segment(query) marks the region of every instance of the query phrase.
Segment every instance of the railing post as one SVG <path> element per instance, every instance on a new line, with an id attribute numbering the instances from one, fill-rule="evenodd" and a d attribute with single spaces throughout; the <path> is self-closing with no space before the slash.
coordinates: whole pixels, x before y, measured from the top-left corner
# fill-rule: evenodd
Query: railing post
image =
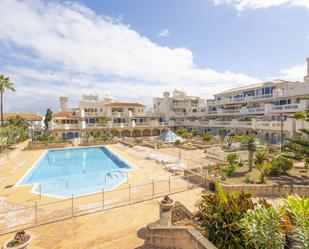
<path id="1" fill-rule="evenodd" d="M 155 194 L 154 184 L 154 180 L 152 180 L 152 194 L 153 198 Z"/>
<path id="2" fill-rule="evenodd" d="M 169 175 L 168 183 L 169 191 L 169 195 L 171 192 L 171 177 Z"/>
<path id="3" fill-rule="evenodd" d="M 71 198 L 71 216 L 73 219 L 74 215 L 74 198 L 72 193 Z"/>
<path id="4" fill-rule="evenodd" d="M 42 198 L 42 188 L 41 183 L 39 183 L 39 187 L 40 199 Z"/>
<path id="5" fill-rule="evenodd" d="M 35 225 L 36 227 L 38 223 L 37 216 L 37 201 L 35 201 Z"/>
<path id="6" fill-rule="evenodd" d="M 105 200 L 105 191 L 103 187 L 102 192 L 102 208 L 103 212 L 105 208 L 105 202 L 104 204 Z"/>
<path id="7" fill-rule="evenodd" d="M 129 204 L 131 204 L 131 185 L 129 183 Z"/>
<path id="8" fill-rule="evenodd" d="M 188 173 L 186 177 L 187 179 L 187 190 L 189 187 L 189 175 Z"/>

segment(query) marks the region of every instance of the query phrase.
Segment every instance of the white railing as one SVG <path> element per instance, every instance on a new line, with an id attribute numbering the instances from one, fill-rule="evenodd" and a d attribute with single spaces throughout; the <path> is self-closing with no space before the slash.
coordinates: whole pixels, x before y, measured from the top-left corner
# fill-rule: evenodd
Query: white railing
<path id="1" fill-rule="evenodd" d="M 79 124 L 54 124 L 52 125 L 53 129 L 69 130 L 74 129 L 80 129 L 81 125 Z"/>
<path id="2" fill-rule="evenodd" d="M 282 111 L 290 111 L 294 112 L 298 110 L 302 110 L 301 109 L 299 104 L 289 104 L 285 105 L 275 105 L 271 107 L 271 111 L 275 112 L 277 111 L 281 112 Z"/>
<path id="3" fill-rule="evenodd" d="M 66 219 L 103 211 L 113 209 L 132 204 L 159 198 L 168 195 L 191 190 L 198 187 L 203 187 L 205 182 L 203 177 L 198 183 L 194 183 L 194 181 L 196 174 L 189 174 L 181 176 L 173 176 L 160 180 L 154 180 L 138 185 L 127 184 L 123 187 L 119 187 L 111 190 L 102 189 L 96 193 L 79 196 L 73 196 L 58 200 L 46 202 L 42 201 L 35 201 L 32 203 L 27 203 L 28 206 L 12 208 L 5 210 L 1 210 L 0 215 L 1 224 L 0 231 L 0 235 L 19 230 L 32 228 L 37 226 L 54 222 L 62 221 Z"/>

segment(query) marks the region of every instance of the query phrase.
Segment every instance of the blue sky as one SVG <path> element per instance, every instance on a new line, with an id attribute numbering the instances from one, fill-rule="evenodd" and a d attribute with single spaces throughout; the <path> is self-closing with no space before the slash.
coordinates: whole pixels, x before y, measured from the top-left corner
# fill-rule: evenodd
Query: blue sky
<path id="1" fill-rule="evenodd" d="M 57 112 L 58 106 L 57 98 L 62 95 L 68 95 L 73 106 L 84 93 L 99 94 L 102 98 L 107 94 L 118 100 L 129 101 L 138 101 L 151 106 L 151 98 L 160 95 L 166 90 L 182 89 L 191 94 L 208 97 L 225 89 L 262 81 L 279 78 L 293 80 L 301 80 L 305 74 L 305 59 L 309 54 L 309 18 L 309 0 L 158 0 L 154 1 L 134 0 L 94 0 L 74 2 L 30 0 L 26 1 L 0 0 L 0 72 L 10 77 L 16 85 L 17 92 L 13 94 L 7 93 L 5 111 L 10 112 L 44 112 L 48 106 Z"/>

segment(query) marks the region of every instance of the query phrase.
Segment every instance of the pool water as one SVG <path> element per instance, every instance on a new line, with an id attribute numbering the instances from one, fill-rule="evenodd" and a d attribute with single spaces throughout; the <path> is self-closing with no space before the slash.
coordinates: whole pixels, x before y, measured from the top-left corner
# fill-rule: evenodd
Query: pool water
<path id="1" fill-rule="evenodd" d="M 115 153 L 110 150 L 106 147 L 89 147 L 87 148 L 66 149 L 56 150 L 49 150 L 32 168 L 21 181 L 18 185 L 36 184 L 32 191 L 39 193 L 62 197 L 67 197 L 87 194 L 104 190 L 111 190 L 127 180 L 129 170 L 133 168 L 131 164 L 122 159 Z"/>

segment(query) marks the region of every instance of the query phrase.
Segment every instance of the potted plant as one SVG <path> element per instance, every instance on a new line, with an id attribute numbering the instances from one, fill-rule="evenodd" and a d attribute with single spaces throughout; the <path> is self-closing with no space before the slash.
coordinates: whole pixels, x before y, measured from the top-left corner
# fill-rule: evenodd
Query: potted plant
<path id="1" fill-rule="evenodd" d="M 3 249 L 27 249 L 32 239 L 32 235 L 29 233 L 25 231 L 20 231 L 16 233 L 13 239 L 11 239 L 5 242 L 3 246 Z"/>

